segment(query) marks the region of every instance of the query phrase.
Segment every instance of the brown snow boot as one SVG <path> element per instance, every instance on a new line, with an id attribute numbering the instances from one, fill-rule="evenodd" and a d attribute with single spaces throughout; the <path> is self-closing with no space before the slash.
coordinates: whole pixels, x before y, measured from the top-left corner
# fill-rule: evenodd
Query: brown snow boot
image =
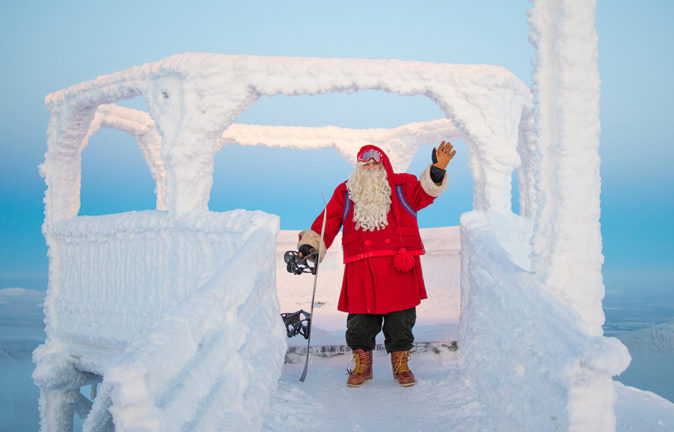
<path id="1" fill-rule="evenodd" d="M 415 380 L 414 375 L 408 366 L 408 362 L 410 354 L 410 351 L 396 351 L 391 353 L 391 361 L 393 369 L 393 373 L 394 379 L 398 381 L 401 386 L 405 387 L 415 385 Z"/>
<path id="2" fill-rule="evenodd" d="M 373 378 L 372 367 L 372 351 L 367 351 L 363 349 L 357 349 L 353 351 L 353 356 L 354 368 L 349 371 L 349 376 L 347 380 L 347 387 L 358 387 Z"/>

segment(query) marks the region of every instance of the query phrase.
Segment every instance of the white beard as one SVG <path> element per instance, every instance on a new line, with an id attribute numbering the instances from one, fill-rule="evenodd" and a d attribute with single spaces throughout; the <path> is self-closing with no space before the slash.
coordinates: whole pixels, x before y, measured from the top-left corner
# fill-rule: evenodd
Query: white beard
<path id="1" fill-rule="evenodd" d="M 386 172 L 383 166 L 379 169 L 375 171 L 371 171 L 365 170 L 359 163 L 350 176 L 346 184 L 350 198 L 354 203 L 354 214 L 353 219 L 356 224 L 356 229 L 361 229 L 365 231 L 372 231 L 385 228 L 388 224 L 387 215 L 390 209 L 391 203 L 391 189 L 386 176 Z"/>

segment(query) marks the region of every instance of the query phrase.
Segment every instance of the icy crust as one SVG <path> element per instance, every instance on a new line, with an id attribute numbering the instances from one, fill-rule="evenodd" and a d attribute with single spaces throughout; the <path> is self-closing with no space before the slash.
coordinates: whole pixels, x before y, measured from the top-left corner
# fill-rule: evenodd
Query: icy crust
<path id="1" fill-rule="evenodd" d="M 51 110 L 65 102 L 81 105 L 98 105 L 101 98 L 128 99 L 147 89 L 148 83 L 166 77 L 184 77 L 186 81 L 197 81 L 202 90 L 218 87 L 222 92 L 227 87 L 237 86 L 236 82 L 222 81 L 231 78 L 239 78 L 239 83 L 251 83 L 255 92 L 270 96 L 281 94 L 291 96 L 303 93 L 319 94 L 324 92 L 351 91 L 364 88 L 389 90 L 401 94 L 423 94 L 423 89 L 435 90 L 437 83 L 455 84 L 461 81 L 467 88 L 460 90 L 465 94 L 471 94 L 478 87 L 497 89 L 510 80 L 515 81 L 511 85 L 520 86 L 519 90 L 528 95 L 528 89 L 503 67 L 484 65 L 451 65 L 429 62 L 390 60 L 285 57 L 217 54 L 205 53 L 185 53 L 171 56 L 161 60 L 99 77 L 51 94 L 45 98 L 45 105 Z M 361 83 L 354 89 L 353 77 Z M 270 80 L 268 76 L 274 76 L 278 79 Z"/>
<path id="2" fill-rule="evenodd" d="M 390 129 L 373 128 L 369 129 L 350 129 L 333 126 L 317 127 L 303 127 L 233 124 L 224 131 L 221 139 L 223 144 L 232 143 L 243 145 L 258 145 L 272 147 L 310 149 L 333 146 L 342 157 L 354 166 L 354 156 L 363 145 L 373 144 L 383 149 L 389 157 L 396 172 L 405 172 L 420 147 L 429 143 L 439 143 L 444 140 L 462 139 L 462 134 L 448 118 L 426 122 L 416 122 Z"/>
<path id="3" fill-rule="evenodd" d="M 47 233 L 59 258 L 54 260 L 46 302 L 48 340 L 34 352 L 35 370 L 32 378 L 41 389 L 40 408 L 43 427 L 67 430 L 72 427 L 73 411 L 86 416 L 84 431 L 101 430 L 114 424 L 115 430 L 202 430 L 257 429 L 280 374 L 286 347 L 284 327 L 278 315 L 279 307 L 275 281 L 275 238 L 279 231 L 278 216 L 237 210 L 225 213 L 191 212 L 174 219 L 165 212 L 150 211 L 74 218 L 54 224 Z M 103 384 L 92 406 L 79 392 L 79 387 L 97 382 L 97 376 L 103 376 Z"/>
<path id="4" fill-rule="evenodd" d="M 252 233 L 261 228 L 278 232 L 279 217 L 255 211 L 235 210 L 227 213 L 191 212 L 174 219 L 167 212 L 145 211 L 99 216 L 84 216 L 61 221 L 50 228 L 47 233 L 54 254 L 46 303 L 47 333 L 49 337 L 74 344 L 103 347 L 107 349 L 122 349 L 140 337 L 166 312 L 189 296 L 199 285 L 208 280 L 237 252 Z"/>
<path id="5" fill-rule="evenodd" d="M 559 1 L 536 1 L 528 12 L 531 29 L 530 39 L 536 48 L 534 61 L 533 86 L 536 110 L 534 129 L 537 136 L 537 144 L 530 156 L 535 167 L 536 210 L 532 257 L 534 270 L 543 276 L 547 288 L 579 313 L 591 335 L 601 335 L 604 316 L 601 303 L 604 296 L 604 287 L 601 272 L 603 262 L 600 226 L 600 177 L 599 136 L 600 128 L 599 113 L 600 81 L 597 65 L 597 36 L 595 26 L 596 1 L 563 0 Z"/>
<path id="6" fill-rule="evenodd" d="M 531 238 L 533 230 L 533 220 L 525 217 L 520 217 L 512 213 L 484 212 L 485 223 L 489 226 L 496 240 L 500 246 L 507 254 L 508 259 L 515 265 L 527 271 L 531 271 L 531 244 L 526 240 Z"/>
<path id="7" fill-rule="evenodd" d="M 276 233 L 266 229 L 260 229 L 251 236 L 235 256 L 208 281 L 176 309 L 162 318 L 147 335 L 133 343 L 107 372 L 103 384 L 109 387 L 112 415 L 116 430 L 176 431 L 183 430 L 260 430 L 262 415 L 266 412 L 270 395 L 280 376 L 286 347 L 284 327 L 278 315 L 279 305 L 275 289 L 273 244 Z M 92 427 L 96 420 L 92 418 L 87 421 Z"/>
<path id="8" fill-rule="evenodd" d="M 510 72 L 500 67 L 477 65 L 459 65 L 391 60 L 339 59 L 239 56 L 188 53 L 118 72 L 48 95 L 45 102 L 51 113 L 48 135 L 48 149 L 41 171 L 47 183 L 46 202 L 46 224 L 76 215 L 79 208 L 80 154 L 99 106 L 138 96 L 146 98 L 150 114 L 162 139 L 161 155 L 165 169 L 165 185 L 157 187 L 158 194 L 165 187 L 165 206 L 173 214 L 207 208 L 212 183 L 213 157 L 221 145 L 222 132 L 261 96 L 310 94 L 377 89 L 402 95 L 425 95 L 436 103 L 455 129 L 468 143 L 475 188 L 475 204 L 477 208 L 510 208 L 510 174 L 521 162 L 516 150 L 519 138 L 529 136 L 521 131 L 520 119 L 531 103 L 531 91 Z M 402 167 L 411 159 L 422 137 L 412 138 L 420 128 L 394 131 L 400 135 L 391 141 L 392 155 Z M 348 140 L 348 133 L 341 131 L 343 136 L 334 138 L 341 142 Z M 326 141 L 322 139 L 311 144 L 324 147 Z M 273 138 L 265 142 L 282 142 Z M 283 135 L 288 131 L 272 131 Z"/>
<path id="9" fill-rule="evenodd" d="M 461 315 L 459 344 L 466 357 L 466 372 L 473 382 L 481 400 L 500 419 L 499 430 L 582 430 L 605 431 L 614 430 L 613 406 L 615 399 L 612 378 L 628 366 L 630 358 L 626 348 L 616 339 L 588 335 L 581 317 L 552 294 L 543 289 L 537 276 L 515 264 L 512 258 L 513 239 L 509 243 L 501 243 L 496 233 L 522 229 L 516 215 L 505 216 L 474 211 L 461 216 L 461 239 L 463 253 Z M 524 244 L 518 248 L 526 249 L 526 235 L 519 239 Z"/>

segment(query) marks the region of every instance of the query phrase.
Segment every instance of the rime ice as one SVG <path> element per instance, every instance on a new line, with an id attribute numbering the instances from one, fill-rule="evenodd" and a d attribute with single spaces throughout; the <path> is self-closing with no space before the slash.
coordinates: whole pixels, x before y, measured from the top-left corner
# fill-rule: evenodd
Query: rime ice
<path id="1" fill-rule="evenodd" d="M 216 430 L 259 429 L 281 373 L 286 346 L 276 290 L 275 255 L 279 222 L 277 216 L 240 210 L 219 214 L 208 211 L 214 155 L 226 143 L 307 148 L 332 146 L 349 159 L 364 142 L 377 144 L 390 154 L 396 168 L 403 171 L 420 146 L 442 139 L 459 137 L 466 140 L 474 187 L 474 210 L 461 217 L 461 281 L 459 345 L 465 358 L 465 373 L 484 410 L 498 417 L 499 430 L 580 430 L 609 431 L 615 429 L 613 377 L 627 367 L 630 357 L 621 342 L 602 336 L 601 238 L 599 229 L 598 86 L 594 2 L 537 0 L 530 11 L 531 39 L 536 48 L 533 92 L 507 70 L 494 66 L 398 61 L 183 54 L 101 77 L 49 95 L 45 101 L 51 115 L 48 131 L 48 150 L 40 170 L 46 181 L 44 234 L 49 247 L 50 279 L 45 303 L 47 342 L 35 351 L 35 381 L 41 389 L 40 409 L 43 429 L 69 430 L 75 410 L 87 413 L 84 430 L 100 430 L 114 424 L 117 430 Z M 436 103 L 447 119 L 384 130 L 355 131 L 341 128 L 302 128 L 232 125 L 233 120 L 262 96 L 309 94 L 376 89 L 403 95 L 424 94 Z M 115 127 L 136 136 L 156 185 L 157 210 L 79 218 L 80 155 L 90 136 L 102 127 Z M 510 212 L 511 173 L 519 169 L 521 214 Z M 149 108 L 148 114 L 113 105 L 118 100 L 144 96 Z M 79 387 L 101 381 L 93 406 L 79 393 Z"/>

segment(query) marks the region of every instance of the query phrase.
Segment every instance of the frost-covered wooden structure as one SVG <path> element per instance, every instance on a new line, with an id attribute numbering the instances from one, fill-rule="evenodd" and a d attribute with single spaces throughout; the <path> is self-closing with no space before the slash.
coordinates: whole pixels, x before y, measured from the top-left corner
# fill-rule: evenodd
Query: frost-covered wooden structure
<path id="1" fill-rule="evenodd" d="M 73 411 L 85 412 L 84 430 L 187 430 L 257 428 L 280 373 L 285 347 L 274 282 L 275 237 L 280 227 L 277 216 L 241 211 L 219 214 L 208 211 L 214 155 L 227 142 L 312 148 L 331 145 L 349 159 L 365 141 L 383 146 L 399 169 L 404 169 L 421 145 L 457 137 L 466 141 L 474 185 L 473 211 L 461 216 L 462 284 L 460 346 L 466 357 L 466 371 L 484 403 L 507 430 L 584 430 L 603 431 L 614 430 L 612 377 L 626 368 L 629 357 L 619 341 L 602 337 L 601 238 L 599 228 L 598 91 L 593 2 L 536 0 L 529 17 L 537 52 L 533 92 L 507 70 L 499 67 L 400 61 L 183 54 L 101 77 L 49 95 L 45 101 L 50 113 L 48 148 L 41 170 L 46 182 L 44 234 L 49 247 L 50 266 L 49 287 L 45 305 L 47 342 L 36 350 L 34 379 L 41 391 L 40 406 L 42 430 L 71 430 Z M 259 96 L 317 94 L 368 89 L 429 97 L 447 117 L 434 122 L 410 124 L 389 132 L 231 125 Z M 100 127 L 115 127 L 136 136 L 156 184 L 157 210 L 92 217 L 78 217 L 81 153 L 89 138 Z M 114 102 L 140 96 L 147 100 L 148 113 L 115 106 Z M 521 213 L 511 212 L 511 175 L 518 169 Z M 80 393 L 81 386 L 102 381 L 92 407 Z M 509 352 L 508 364 L 492 364 L 496 352 Z"/>

